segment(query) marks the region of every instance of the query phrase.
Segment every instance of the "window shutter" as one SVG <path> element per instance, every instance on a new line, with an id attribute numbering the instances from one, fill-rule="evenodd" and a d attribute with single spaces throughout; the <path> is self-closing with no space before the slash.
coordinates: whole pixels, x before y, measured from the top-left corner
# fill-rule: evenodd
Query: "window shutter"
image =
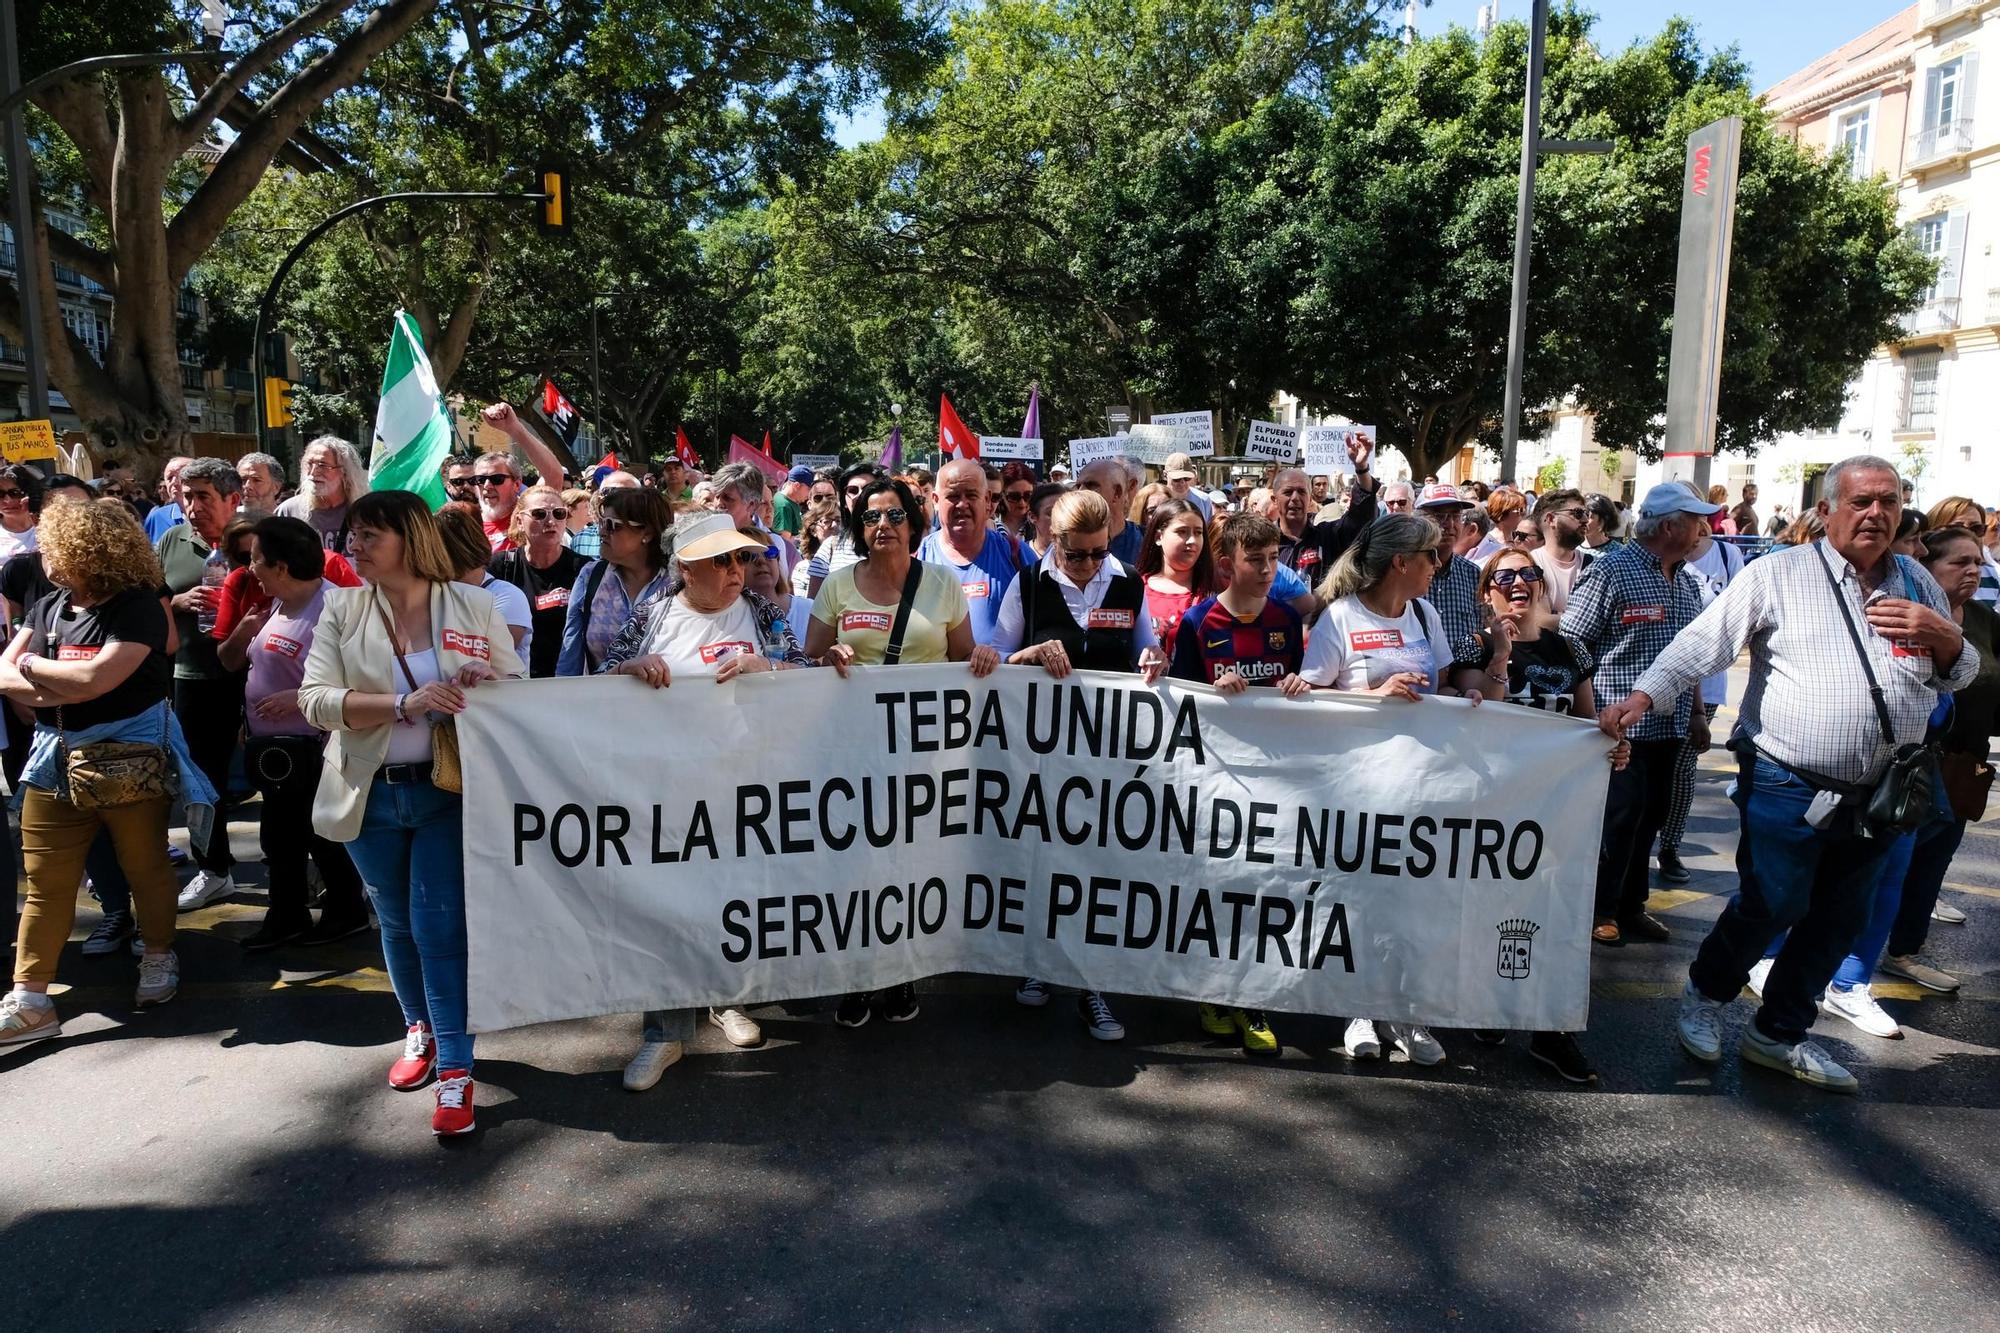
<path id="1" fill-rule="evenodd" d="M 1976 136 L 1975 111 L 1975 101 L 1978 79 L 1978 54 L 1974 52 L 1961 57 L 1960 89 L 1957 100 L 1956 118 L 1964 121 L 1970 131 L 1974 132 L 1972 141 L 1975 145 L 1980 142 Z"/>
<path id="2" fill-rule="evenodd" d="M 1923 129 L 1934 130 L 1938 124 L 1941 81 L 1941 70 L 1934 67 L 1926 71 L 1925 82 L 1923 117 L 1919 123 Z"/>
<path id="3" fill-rule="evenodd" d="M 1941 259 L 1935 294 L 1938 299 L 1957 298 L 1960 293 L 1967 236 L 1968 211 L 1962 208 L 1949 211 L 1947 221 L 1945 250 Z"/>

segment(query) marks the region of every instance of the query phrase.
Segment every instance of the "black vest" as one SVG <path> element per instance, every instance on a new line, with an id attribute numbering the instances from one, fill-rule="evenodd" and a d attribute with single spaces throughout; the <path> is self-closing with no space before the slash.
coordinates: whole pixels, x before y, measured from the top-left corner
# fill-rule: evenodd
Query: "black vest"
<path id="1" fill-rule="evenodd" d="M 1062 642 L 1074 668 L 1114 672 L 1131 672 L 1134 668 L 1133 636 L 1140 617 L 1144 615 L 1144 587 L 1139 577 L 1131 572 L 1113 576 L 1100 610 L 1091 614 L 1092 625 L 1083 628 L 1076 623 L 1051 572 L 1043 571 L 1037 574 L 1024 647 L 1056 639 Z"/>

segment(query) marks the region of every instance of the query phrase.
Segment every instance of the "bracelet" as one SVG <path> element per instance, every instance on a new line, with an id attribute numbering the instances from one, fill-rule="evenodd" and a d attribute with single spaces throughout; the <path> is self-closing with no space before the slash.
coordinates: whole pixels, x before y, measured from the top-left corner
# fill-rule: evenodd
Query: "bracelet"
<path id="1" fill-rule="evenodd" d="M 394 697 L 393 710 L 395 720 L 400 723 L 407 723 L 408 719 L 405 710 L 405 705 L 408 695 L 400 693 Z"/>

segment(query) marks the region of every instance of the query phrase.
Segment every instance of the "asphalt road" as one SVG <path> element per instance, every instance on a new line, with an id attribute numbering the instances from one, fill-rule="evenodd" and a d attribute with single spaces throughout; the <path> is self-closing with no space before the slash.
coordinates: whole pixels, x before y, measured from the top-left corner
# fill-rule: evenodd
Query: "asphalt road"
<path id="1" fill-rule="evenodd" d="M 385 1087 L 401 1024 L 371 945 L 326 957 L 308 974 L 236 950 L 261 910 L 256 890 L 184 918 L 182 996 L 146 1015 L 129 1010 L 133 959 L 64 957 L 64 1039 L 0 1055 L 0 1217 L 13 1325 L 32 1330 L 217 1329 L 1249 1329 L 1993 1329 L 2000 1306 L 2000 1078 L 2000 817 L 1970 833 L 1945 894 L 1972 922 L 1933 930 L 1931 957 L 1967 979 L 1951 1000 L 1881 986 L 1908 1037 L 1887 1043 L 1825 1019 L 1818 1034 L 1863 1080 L 1860 1097 L 1835 1097 L 1754 1069 L 1693 1063 L 1672 1040 L 1674 996 L 1694 947 L 1732 883 L 1733 818 L 1717 761 L 1705 770 L 1687 848 L 1696 883 L 1654 900 L 1675 939 L 1598 954 L 1588 1046 L 1604 1076 L 1595 1090 L 1557 1084 L 1515 1043 L 1495 1050 L 1448 1032 L 1443 1066 L 1346 1062 L 1334 1019 L 1274 1015 L 1283 1056 L 1258 1063 L 1196 1031 L 1187 1006 L 1121 998 L 1124 1044 L 1090 1041 L 1063 1000 L 1025 1011 L 1000 979 L 952 976 L 925 985 L 919 1021 L 841 1031 L 822 1015 L 761 1011 L 770 1041 L 759 1051 L 731 1052 L 712 1027 L 651 1094 L 624 1093 L 618 1075 L 637 1035 L 633 1017 L 551 1025 L 480 1039 L 481 1131 L 442 1148 L 426 1131 L 430 1097 Z"/>

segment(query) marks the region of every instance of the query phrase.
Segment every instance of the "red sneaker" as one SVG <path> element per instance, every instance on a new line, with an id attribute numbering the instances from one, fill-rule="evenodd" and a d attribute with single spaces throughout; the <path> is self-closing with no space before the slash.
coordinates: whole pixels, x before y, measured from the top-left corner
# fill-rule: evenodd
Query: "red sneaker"
<path id="1" fill-rule="evenodd" d="M 470 1133 L 474 1128 L 474 1103 L 475 1083 L 467 1070 L 444 1070 L 439 1073 L 432 1127 L 434 1135 L 443 1137 Z"/>
<path id="2" fill-rule="evenodd" d="M 393 1063 L 388 1075 L 388 1082 L 393 1089 L 404 1091 L 420 1088 L 430 1081 L 435 1069 L 435 1045 L 428 1023 L 419 1023 L 408 1028 L 403 1056 Z"/>

